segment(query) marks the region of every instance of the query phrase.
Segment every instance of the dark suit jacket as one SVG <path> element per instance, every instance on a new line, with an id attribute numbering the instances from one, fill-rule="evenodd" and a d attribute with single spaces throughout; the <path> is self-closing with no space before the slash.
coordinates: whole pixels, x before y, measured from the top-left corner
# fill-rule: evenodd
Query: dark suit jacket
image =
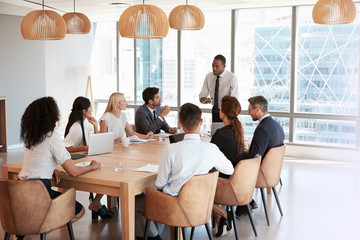
<path id="1" fill-rule="evenodd" d="M 147 134 L 150 130 L 151 131 L 155 134 L 159 133 L 161 129 L 165 131 L 165 132 L 169 132 L 170 127 L 169 126 L 165 120 L 164 118 L 163 121 L 157 117 L 157 118 L 154 122 L 153 116 L 153 112 L 150 112 L 150 111 L 146 104 L 143 104 L 143 105 L 139 107 L 135 115 L 135 124 L 136 132 L 143 134 Z M 155 108 L 156 114 L 158 116 L 159 116 L 161 112 L 161 107 L 159 106 Z"/>
<path id="2" fill-rule="evenodd" d="M 270 116 L 262 120 L 255 130 L 250 147 L 249 152 L 245 154 L 245 158 L 253 158 L 256 154 L 260 154 L 263 159 L 267 152 L 270 148 L 277 147 L 283 145 L 285 136 L 282 127 Z"/>
<path id="3" fill-rule="evenodd" d="M 230 125 L 221 128 L 216 131 L 211 140 L 211 143 L 213 143 L 217 145 L 222 153 L 229 159 L 234 167 L 235 167 L 238 162 L 244 158 L 244 152 L 240 153 L 242 154 L 237 155 L 237 145 L 234 134 L 233 133 Z M 229 175 L 227 175 L 220 173 L 218 177 L 229 178 Z"/>

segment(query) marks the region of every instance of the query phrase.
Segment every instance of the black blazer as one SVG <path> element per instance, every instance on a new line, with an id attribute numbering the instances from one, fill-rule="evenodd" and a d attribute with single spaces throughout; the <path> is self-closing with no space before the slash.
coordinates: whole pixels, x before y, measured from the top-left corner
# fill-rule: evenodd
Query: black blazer
<path id="1" fill-rule="evenodd" d="M 270 116 L 262 120 L 255 130 L 251 143 L 250 148 L 248 153 L 245 153 L 245 158 L 253 158 L 256 154 L 260 154 L 263 159 L 268 150 L 274 147 L 282 146 L 284 144 L 284 140 L 285 136 L 282 127 Z"/>
<path id="2" fill-rule="evenodd" d="M 143 104 L 143 105 L 139 107 L 135 115 L 135 124 L 136 132 L 143 134 L 147 134 L 150 130 L 151 131 L 155 134 L 159 133 L 162 128 L 165 132 L 169 132 L 170 127 L 169 126 L 165 120 L 164 118 L 163 121 L 157 117 L 154 122 L 153 115 L 152 111 L 151 113 L 150 111 L 146 104 Z M 160 115 L 161 111 L 161 107 L 159 106 L 155 108 L 156 114 L 158 116 Z"/>
<path id="3" fill-rule="evenodd" d="M 227 125 L 217 130 L 213 136 L 211 140 L 211 143 L 213 143 L 217 145 L 222 153 L 229 159 L 234 167 L 235 167 L 238 162 L 243 159 L 244 159 L 244 151 L 238 155 L 237 154 L 237 145 L 234 134 L 233 133 L 230 125 Z M 220 172 L 219 177 L 227 178 L 230 176 L 221 173 Z"/>

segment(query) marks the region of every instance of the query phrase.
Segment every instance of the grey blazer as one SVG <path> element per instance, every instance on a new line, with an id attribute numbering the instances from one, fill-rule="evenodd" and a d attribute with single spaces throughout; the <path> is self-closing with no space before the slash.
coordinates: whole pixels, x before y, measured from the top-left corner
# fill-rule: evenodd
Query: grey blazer
<path id="1" fill-rule="evenodd" d="M 161 129 L 165 131 L 165 132 L 169 132 L 170 127 L 169 126 L 165 120 L 164 118 L 163 121 L 157 117 L 161 114 L 161 108 L 160 106 L 156 107 L 155 111 L 156 111 L 157 118 L 154 120 L 153 114 L 149 109 L 146 104 L 143 104 L 143 105 L 139 107 L 135 115 L 135 124 L 136 132 L 143 134 L 147 134 L 150 130 L 151 131 L 155 134 L 159 133 Z"/>

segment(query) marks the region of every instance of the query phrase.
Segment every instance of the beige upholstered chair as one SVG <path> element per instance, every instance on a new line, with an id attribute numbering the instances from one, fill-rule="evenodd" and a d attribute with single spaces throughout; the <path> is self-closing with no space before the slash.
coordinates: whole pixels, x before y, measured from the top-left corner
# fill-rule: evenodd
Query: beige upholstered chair
<path id="1" fill-rule="evenodd" d="M 9 239 L 11 234 L 23 236 L 24 235 L 35 235 L 40 234 L 40 239 L 45 239 L 45 234 L 51 231 L 67 225 L 70 237 L 70 239 L 74 239 L 71 221 L 74 217 L 75 213 L 75 190 L 72 188 L 65 192 L 55 199 L 51 199 L 47 190 L 42 182 L 38 180 L 29 180 L 25 181 L 15 180 L 6 180 L 0 179 L 0 218 L 2 226 L 5 232 L 5 239 Z"/>
<path id="2" fill-rule="evenodd" d="M 280 204 L 275 186 L 277 186 L 279 182 L 282 167 L 285 153 L 286 145 L 283 146 L 271 148 L 267 153 L 263 159 L 261 163 L 257 181 L 256 184 L 256 188 L 260 188 L 264 207 L 265 214 L 267 222 L 267 225 L 269 225 L 269 221 L 265 191 L 264 188 L 272 188 L 272 190 L 276 200 L 281 216 L 283 216 L 282 210 Z"/>
<path id="3" fill-rule="evenodd" d="M 253 194 L 258 173 L 261 159 L 260 155 L 256 155 L 255 158 L 249 159 L 245 159 L 238 162 L 236 166 L 233 174 L 228 179 L 224 178 L 219 178 L 216 190 L 215 198 L 214 203 L 225 206 L 229 206 L 231 210 L 236 240 L 238 236 L 236 221 L 235 210 L 235 206 L 239 206 L 246 205 L 248 209 L 249 217 L 255 236 L 257 236 L 256 228 L 255 228 L 249 208 L 249 204 L 252 200 Z"/>
<path id="4" fill-rule="evenodd" d="M 147 239 L 147 230 L 151 220 L 153 221 L 176 227 L 176 233 L 177 231 L 177 227 L 182 227 L 183 238 L 186 240 L 185 227 L 194 227 L 202 225 L 205 225 L 209 238 L 212 239 L 212 237 L 208 223 L 211 217 L 212 207 L 214 202 L 214 198 L 218 177 L 218 171 L 209 174 L 193 176 L 182 188 L 178 196 L 175 197 L 156 190 L 151 188 L 146 188 L 145 201 L 145 208 L 144 217 L 146 218 L 145 235 L 145 240 Z"/>

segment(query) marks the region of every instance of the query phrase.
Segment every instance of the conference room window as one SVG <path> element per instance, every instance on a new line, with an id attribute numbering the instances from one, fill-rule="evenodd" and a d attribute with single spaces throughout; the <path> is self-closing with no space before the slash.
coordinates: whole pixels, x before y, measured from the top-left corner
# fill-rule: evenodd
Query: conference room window
<path id="1" fill-rule="evenodd" d="M 297 45 L 298 53 L 297 57 L 296 108 L 296 112 L 309 113 L 317 113 L 333 115 L 351 115 L 356 116 L 358 112 L 359 53 L 360 39 L 359 17 L 358 16 L 353 24 L 333 25 L 322 25 L 314 24 L 312 20 L 312 6 L 298 7 L 297 30 Z"/>
<path id="2" fill-rule="evenodd" d="M 162 93 L 162 39 L 136 39 L 136 76 L 136 104 L 143 104 L 142 94 L 143 90 L 149 87 L 155 87 L 159 88 L 159 93 L 161 97 Z"/>
<path id="3" fill-rule="evenodd" d="M 204 108 L 212 108 L 208 105 L 200 104 L 199 99 L 199 94 L 206 74 L 212 71 L 212 63 L 213 59 L 216 55 L 221 54 L 225 56 L 227 61 L 226 66 L 226 70 L 231 70 L 231 11 L 213 11 L 209 12 L 204 12 L 205 18 L 205 25 L 203 29 L 199 31 L 181 31 L 181 104 L 190 102 Z"/>
<path id="4" fill-rule="evenodd" d="M 94 37 L 94 41 L 91 58 L 90 70 L 90 74 L 92 78 L 92 87 L 93 95 L 94 99 L 108 99 L 111 93 L 117 90 L 117 55 L 116 22 L 98 22 L 93 24 Z"/>
<path id="5" fill-rule="evenodd" d="M 170 28 L 167 36 L 163 40 L 163 46 L 162 69 L 162 105 L 168 105 L 172 107 L 177 107 L 178 91 L 177 92 L 178 87 L 177 68 L 178 61 L 177 58 L 177 31 Z"/>
<path id="6" fill-rule="evenodd" d="M 235 74 L 238 76 L 240 85 L 240 102 L 244 109 L 248 104 L 248 98 L 252 96 L 263 95 L 269 100 L 269 111 L 286 112 L 290 112 L 290 97 L 291 43 L 291 33 L 292 11 L 290 7 L 283 7 L 281 8 L 264 8 L 240 10 L 236 11 L 235 26 Z"/>
<path id="7" fill-rule="evenodd" d="M 129 104 L 134 104 L 135 99 L 134 88 L 135 84 L 134 77 L 134 39 L 124 38 L 120 37 L 119 42 L 119 68 L 118 66 L 119 72 L 119 92 L 124 93 L 126 99 Z"/>

